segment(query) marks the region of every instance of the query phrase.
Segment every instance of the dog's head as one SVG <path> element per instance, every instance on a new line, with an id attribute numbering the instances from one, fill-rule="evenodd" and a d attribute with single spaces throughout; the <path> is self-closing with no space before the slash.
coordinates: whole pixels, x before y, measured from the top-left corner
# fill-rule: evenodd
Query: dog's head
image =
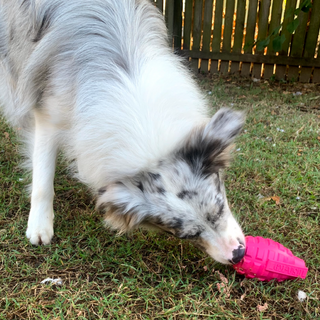
<path id="1" fill-rule="evenodd" d="M 233 140 L 241 130 L 244 120 L 243 113 L 221 108 L 214 116 L 207 125 L 199 128 L 190 135 L 180 148 L 159 163 L 158 167 L 150 172 L 142 172 L 136 176 L 113 184 L 99 190 L 98 207 L 105 208 L 106 212 L 105 220 L 106 224 L 122 233 L 141 226 L 160 229 L 182 239 L 188 239 L 207 253 L 214 259 L 224 264 L 237 263 L 242 259 L 245 249 L 245 240 L 241 229 L 231 212 L 227 201 L 223 178 L 223 169 L 227 167 L 229 163 Z"/>

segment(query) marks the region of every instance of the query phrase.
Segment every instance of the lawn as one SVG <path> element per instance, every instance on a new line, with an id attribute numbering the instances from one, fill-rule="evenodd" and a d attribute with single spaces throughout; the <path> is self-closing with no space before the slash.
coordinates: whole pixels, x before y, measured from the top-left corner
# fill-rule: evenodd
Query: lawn
<path id="1" fill-rule="evenodd" d="M 138 231 L 129 235 L 119 236 L 103 227 L 101 216 L 94 209 L 95 204 L 87 189 L 69 176 L 67 168 L 60 158 L 55 184 L 55 236 L 51 246 L 31 246 L 25 236 L 29 205 L 25 189 L 29 177 L 20 169 L 17 138 L 4 120 L 0 120 L 0 319 L 209 319 L 320 319 L 320 224 L 320 86 L 295 84 L 255 82 L 237 78 L 199 77 L 198 81 L 212 105 L 212 112 L 223 106 L 247 111 L 247 121 L 243 132 L 237 140 L 233 163 L 226 173 L 227 192 L 230 205 L 247 235 L 270 237 L 291 249 L 295 255 L 305 260 L 309 271 L 306 279 L 279 283 L 245 279 L 234 272 L 232 268 L 216 263 L 186 241 L 175 239 L 167 235 Z M 62 279 L 63 285 L 43 284 L 39 283 L 48 277 Z M 308 295 L 302 303 L 296 298 L 299 289 Z"/>

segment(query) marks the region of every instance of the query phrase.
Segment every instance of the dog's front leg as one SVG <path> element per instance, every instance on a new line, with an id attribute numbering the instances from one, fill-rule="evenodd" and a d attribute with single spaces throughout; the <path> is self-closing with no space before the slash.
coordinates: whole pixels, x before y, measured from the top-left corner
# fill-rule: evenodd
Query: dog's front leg
<path id="1" fill-rule="evenodd" d="M 35 245 L 41 244 L 50 244 L 53 234 L 53 217 L 54 219 L 53 204 L 54 190 L 53 185 L 58 145 L 58 130 L 56 126 L 50 122 L 50 118 L 43 114 L 39 111 L 35 111 L 35 126 L 34 147 L 32 157 L 32 169 L 33 167 L 32 180 L 31 207 L 28 222 L 28 226 L 26 234 L 31 243 Z"/>

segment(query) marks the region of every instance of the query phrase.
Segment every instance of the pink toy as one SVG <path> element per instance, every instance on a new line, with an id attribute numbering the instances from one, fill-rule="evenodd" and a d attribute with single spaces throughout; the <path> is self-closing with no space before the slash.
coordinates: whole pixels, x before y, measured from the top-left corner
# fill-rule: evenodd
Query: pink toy
<path id="1" fill-rule="evenodd" d="M 238 273 L 243 274 L 248 278 L 256 278 L 262 281 L 269 281 L 276 278 L 279 282 L 289 279 L 301 278 L 303 279 L 306 277 L 308 269 L 305 265 L 305 262 L 301 259 L 293 255 L 291 251 L 279 243 L 269 239 L 258 237 L 246 236 L 246 250 L 245 255 L 241 262 L 240 262 L 232 266 Z"/>

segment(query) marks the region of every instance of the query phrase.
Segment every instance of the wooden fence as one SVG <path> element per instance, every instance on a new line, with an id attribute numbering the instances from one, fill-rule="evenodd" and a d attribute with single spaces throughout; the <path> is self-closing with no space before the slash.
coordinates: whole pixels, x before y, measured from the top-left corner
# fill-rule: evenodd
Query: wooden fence
<path id="1" fill-rule="evenodd" d="M 235 73 L 260 79 L 285 79 L 289 81 L 312 82 L 320 82 L 320 56 L 319 39 L 320 17 L 320 0 L 312 0 L 312 7 L 305 12 L 301 11 L 296 18 L 294 9 L 301 7 L 302 0 L 151 0 L 165 15 L 169 33 L 172 37 L 174 49 L 190 60 L 191 67 L 198 71 L 224 74 Z M 273 46 L 272 37 L 269 44 L 263 49 L 247 45 L 267 38 L 273 32 L 274 36 L 282 39 L 282 46 L 280 51 L 276 52 Z M 299 21 L 298 26 L 293 33 L 288 30 L 293 20 Z"/>

